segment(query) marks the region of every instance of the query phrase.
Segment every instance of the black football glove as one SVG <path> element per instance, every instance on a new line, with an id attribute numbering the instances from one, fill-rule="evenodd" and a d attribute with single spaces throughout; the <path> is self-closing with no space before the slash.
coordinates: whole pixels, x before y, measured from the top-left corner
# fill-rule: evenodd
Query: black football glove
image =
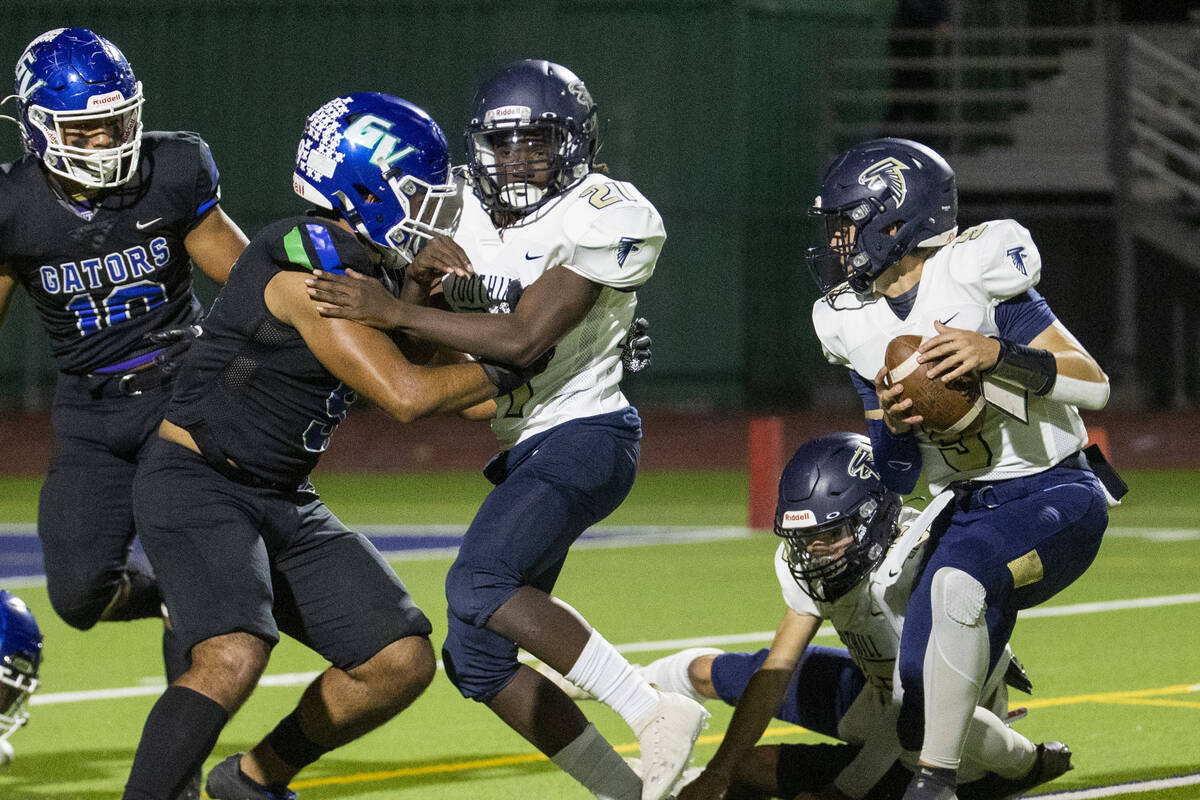
<path id="1" fill-rule="evenodd" d="M 621 359 L 625 372 L 639 372 L 649 367 L 652 361 L 652 341 L 648 333 L 648 321 L 644 318 L 638 317 L 633 320 L 621 347 Z"/>
<path id="2" fill-rule="evenodd" d="M 478 362 L 488 378 L 498 388 L 497 397 L 509 394 L 529 382 L 537 375 L 544 371 L 555 353 L 555 347 L 551 347 L 537 359 L 527 366 L 521 367 L 489 361 L 482 360 Z"/>
<path id="3" fill-rule="evenodd" d="M 154 361 L 161 374 L 168 376 L 173 374 L 181 365 L 185 355 L 194 340 L 202 334 L 202 327 L 198 324 L 193 325 L 164 329 L 147 333 L 145 339 L 164 348 L 155 356 Z"/>

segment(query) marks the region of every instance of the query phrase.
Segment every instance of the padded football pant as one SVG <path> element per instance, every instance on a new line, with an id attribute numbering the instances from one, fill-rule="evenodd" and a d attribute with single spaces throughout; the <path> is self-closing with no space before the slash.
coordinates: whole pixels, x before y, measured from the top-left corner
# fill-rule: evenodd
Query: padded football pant
<path id="1" fill-rule="evenodd" d="M 934 575 L 947 566 L 971 575 L 984 588 L 984 618 L 988 631 L 988 672 L 994 668 L 1010 637 L 1018 611 L 1042 603 L 1079 578 L 1097 555 L 1108 519 L 1106 499 L 1097 478 L 1089 471 L 1060 465 L 1031 476 L 999 481 L 956 498 L 934 525 L 933 534 L 936 539 L 907 607 L 898 660 L 903 697 L 898 729 L 901 744 L 908 750 L 920 750 L 924 736 L 924 697 L 923 672 L 933 621 L 932 591 Z M 939 614 L 953 613 L 959 599 L 949 598 Z"/>
<path id="2" fill-rule="evenodd" d="M 203 457 L 179 445 L 159 439 L 139 468 L 133 494 L 140 538 L 160 580 L 176 636 L 188 651 L 198 642 L 232 632 L 250 632 L 274 646 L 282 630 L 344 671 L 361 665 L 392 642 L 411 635 L 429 636 L 431 623 L 413 601 L 402 582 L 365 537 L 347 529 L 308 486 L 294 491 L 242 485 L 214 471 Z"/>
<path id="3" fill-rule="evenodd" d="M 484 627 L 492 615 L 523 585 L 551 593 L 572 543 L 587 529 L 617 508 L 632 487 L 640 452 L 640 420 L 632 407 L 622 411 L 569 421 L 530 438 L 504 453 L 484 471 L 496 485 L 483 503 L 467 531 L 457 558 L 447 574 L 448 631 L 442 654 L 448 676 L 464 696 L 486 703 L 505 687 L 517 672 L 517 645 Z"/>
<path id="4" fill-rule="evenodd" d="M 50 602 L 60 617 L 71 626 L 85 631 L 95 625 L 123 582 L 129 579 L 132 592 L 121 619 L 159 617 L 161 600 L 150 569 L 128 564 L 135 533 L 132 500 L 133 475 L 162 418 L 169 394 L 158 390 L 137 396 L 120 395 L 112 381 L 94 390 L 88 378 L 60 374 L 52 412 L 53 436 L 50 469 L 39 494 L 38 533 L 41 540 Z"/>

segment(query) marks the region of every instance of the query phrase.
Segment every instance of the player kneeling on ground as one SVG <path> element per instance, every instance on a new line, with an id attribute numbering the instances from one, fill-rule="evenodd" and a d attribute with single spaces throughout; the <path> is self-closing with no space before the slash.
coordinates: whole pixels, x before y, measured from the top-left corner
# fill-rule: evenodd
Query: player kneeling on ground
<path id="1" fill-rule="evenodd" d="M 911 778 L 918 754 L 902 749 L 895 730 L 899 703 L 893 696 L 892 681 L 906 606 L 925 554 L 928 525 L 946 505 L 944 500 L 922 512 L 902 506 L 901 496 L 882 486 L 866 436 L 837 432 L 811 441 L 797 450 L 780 478 L 775 532 L 783 538 L 773 562 L 787 608 L 770 648 L 754 653 L 723 653 L 715 649 L 693 648 L 659 660 L 641 669 L 646 678 L 660 687 L 698 700 L 719 699 L 737 707 L 720 747 L 701 774 L 681 790 L 679 799 L 776 797 L 812 800 L 899 798 Z M 1008 711 L 1006 681 L 1028 692 L 1030 687 L 1022 669 L 1008 650 L 984 686 L 981 703 L 975 708 L 960 770 L 962 800 L 999 800 L 1052 779 L 1070 769 L 1070 750 L 1057 741 L 1036 745 L 1006 725 L 1021 713 Z M 839 739 L 843 744 L 756 745 L 772 717 Z M 810 645 L 823 620 L 830 620 L 849 649 Z"/>

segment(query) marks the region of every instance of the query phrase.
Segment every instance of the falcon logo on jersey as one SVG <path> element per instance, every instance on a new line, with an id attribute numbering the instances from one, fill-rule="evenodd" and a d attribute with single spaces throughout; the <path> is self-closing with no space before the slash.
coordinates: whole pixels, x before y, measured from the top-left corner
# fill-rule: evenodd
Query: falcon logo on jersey
<path id="1" fill-rule="evenodd" d="M 880 480 L 880 477 L 873 467 L 872 455 L 870 450 L 866 445 L 858 446 L 847 467 L 848 474 L 853 477 L 864 479 L 871 479 Z"/>
<path id="2" fill-rule="evenodd" d="M 616 256 L 617 262 L 619 267 L 623 267 L 626 260 L 629 255 L 640 250 L 639 245 L 644 244 L 645 240 L 631 237 L 621 237 L 618 243 Z"/>
<path id="3" fill-rule="evenodd" d="M 907 193 L 906 180 L 902 172 L 910 168 L 894 157 L 890 157 L 872 165 L 862 172 L 858 179 L 859 183 L 873 190 L 878 190 L 886 186 L 895 198 L 897 207 L 903 206 Z"/>
<path id="4" fill-rule="evenodd" d="M 1015 268 L 1023 275 L 1027 275 L 1027 269 L 1024 262 L 1025 254 L 1025 248 L 1022 246 L 1007 249 L 1006 254 L 1011 260 Z"/>

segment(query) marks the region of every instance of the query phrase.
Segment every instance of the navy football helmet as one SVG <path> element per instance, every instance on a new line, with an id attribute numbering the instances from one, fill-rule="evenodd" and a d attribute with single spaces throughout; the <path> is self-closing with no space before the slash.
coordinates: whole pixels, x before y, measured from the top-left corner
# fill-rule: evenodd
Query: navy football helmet
<path id="1" fill-rule="evenodd" d="M 597 126 L 595 103 L 582 80 L 563 66 L 544 60 L 522 60 L 508 64 L 484 82 L 477 91 L 466 136 L 469 172 L 475 193 L 492 216 L 526 216 L 583 179 L 591 171 L 596 148 Z"/>
<path id="2" fill-rule="evenodd" d="M 816 601 L 831 602 L 846 594 L 882 562 L 893 538 L 898 534 L 897 520 L 903 501 L 899 494 L 885 488 L 874 466 L 870 440 L 863 435 L 845 432 L 831 434 L 809 441 L 798 449 L 781 474 L 774 530 L 785 541 L 784 556 L 800 588 Z"/>
<path id="3" fill-rule="evenodd" d="M 845 282 L 856 293 L 868 293 L 875 278 L 915 248 L 940 246 L 951 242 L 957 234 L 957 195 L 954 171 L 937 152 L 918 142 L 896 138 L 883 138 L 857 144 L 838 156 L 827 170 L 811 211 L 824 219 L 824 244 L 808 250 L 808 263 L 822 294 Z"/>
<path id="4" fill-rule="evenodd" d="M 142 131 L 141 110 L 143 102 L 142 88 L 121 51 L 106 39 L 84 28 L 59 28 L 33 39 L 21 56 L 15 67 L 15 94 L 24 150 L 40 159 L 50 172 L 89 188 L 112 188 L 126 183 L 137 170 Z M 112 138 L 112 146 L 98 149 L 68 145 L 65 130 L 105 128 Z"/>
<path id="5" fill-rule="evenodd" d="M 0 589 L 0 741 L 6 740 L 27 721 L 29 715 L 27 707 L 29 697 L 37 689 L 42 650 L 42 636 L 33 615 L 20 599 L 6 591 Z"/>
<path id="6" fill-rule="evenodd" d="M 461 206 L 461 188 L 452 179 L 447 141 L 440 127 L 425 111 L 403 99 L 380 93 L 358 93 L 330 100 L 308 117 L 297 153 L 292 189 L 304 199 L 320 207 L 332 210 L 348 221 L 358 233 L 380 247 L 398 254 L 408 264 L 422 244 L 436 233 L 451 235 L 456 228 Z"/>

